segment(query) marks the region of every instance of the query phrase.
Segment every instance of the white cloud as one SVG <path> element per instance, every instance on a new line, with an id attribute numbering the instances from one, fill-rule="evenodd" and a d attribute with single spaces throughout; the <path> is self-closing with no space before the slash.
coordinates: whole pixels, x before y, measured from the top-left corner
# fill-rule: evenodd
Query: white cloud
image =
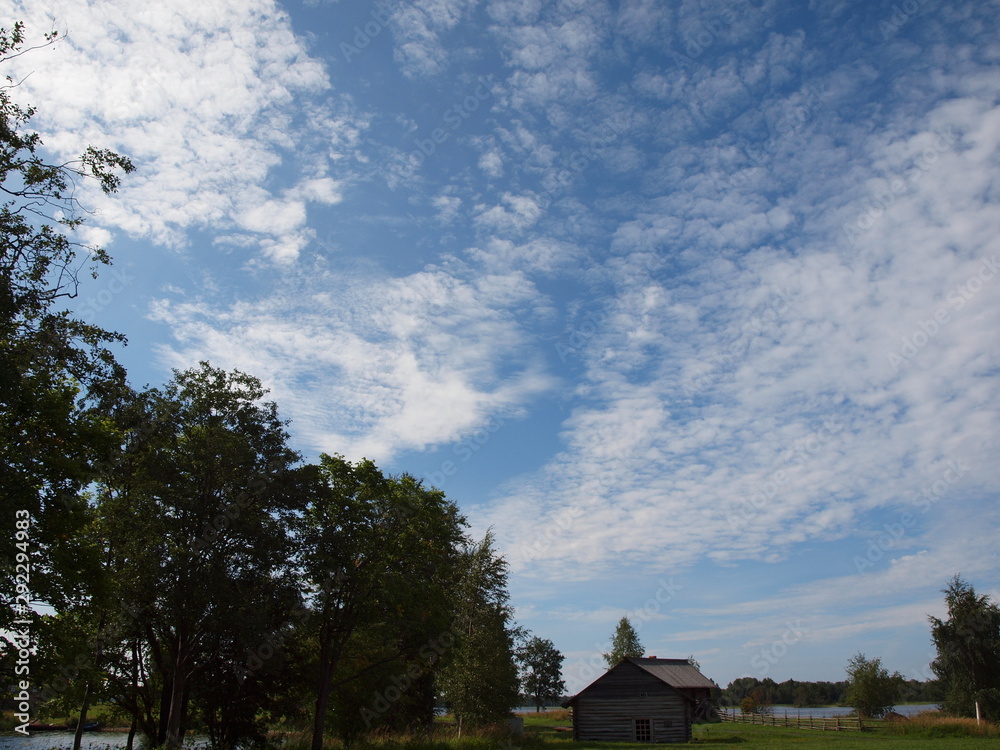
<path id="1" fill-rule="evenodd" d="M 940 480 L 950 461 L 963 460 L 973 467 L 954 493 L 954 502 L 975 504 L 983 492 L 996 492 L 1000 479 L 991 457 L 999 411 L 995 353 L 985 344 L 1000 326 L 1000 269 L 994 271 L 996 170 L 982 168 L 1000 160 L 1000 132 L 991 103 L 943 100 L 916 123 L 908 114 L 879 134 L 851 133 L 857 160 L 829 162 L 830 154 L 816 146 L 759 172 L 777 194 L 767 201 L 751 188 L 719 187 L 725 177 L 704 168 L 705 159 L 691 158 L 681 191 L 676 173 L 663 176 L 664 196 L 647 199 L 633 219 L 621 222 L 602 276 L 615 288 L 615 297 L 579 315 L 562 342 L 564 355 L 585 370 L 572 416 L 563 422 L 564 449 L 542 469 L 473 514 L 478 526 L 501 527 L 513 562 L 523 575 L 598 576 L 628 561 L 651 568 L 689 565 L 705 557 L 727 565 L 742 560 L 780 561 L 796 543 L 842 539 L 855 532 L 867 512 L 910 503 L 921 488 Z M 575 506 L 584 511 L 527 561 L 518 564 L 519 541 Z M 497 206 L 479 215 L 484 226 L 517 228 L 509 212 Z M 794 141 L 839 125 L 814 116 L 804 128 L 781 136 Z M 905 188 L 873 205 L 895 174 L 905 176 Z M 868 220 L 856 232 L 843 229 L 872 206 Z M 514 511 L 527 501 L 536 512 L 523 520 Z M 950 127 L 957 133 L 951 145 L 934 134 Z M 806 231 L 787 246 L 784 239 L 801 226 Z M 796 186 L 808 180 L 809 189 L 797 195 Z M 689 147 L 703 157 L 710 147 Z"/>
<path id="2" fill-rule="evenodd" d="M 489 207 L 482 205 L 476 206 L 478 213 L 475 219 L 476 224 L 484 228 L 504 232 L 520 232 L 532 226 L 538 220 L 542 213 L 541 207 L 533 196 L 504 193 L 501 197 L 503 205 L 496 205 Z"/>
<path id="3" fill-rule="evenodd" d="M 406 76 L 417 77 L 439 75 L 447 69 L 449 62 L 449 50 L 444 38 L 476 4 L 476 0 L 412 0 L 394 6 L 390 23 L 396 43 L 395 58 Z"/>
<path id="4" fill-rule="evenodd" d="M 432 205 L 438 210 L 437 218 L 441 223 L 446 224 L 450 223 L 458 217 L 462 203 L 462 199 L 456 196 L 443 194 L 435 197 L 432 201 Z"/>
<path id="5" fill-rule="evenodd" d="M 337 273 L 315 270 L 296 281 L 300 288 L 278 291 L 258 302 L 240 302 L 226 308 L 203 302 L 159 302 L 153 318 L 170 325 L 178 344 L 162 351 L 166 363 L 174 367 L 207 358 L 218 366 L 254 372 L 270 386 L 285 415 L 293 419 L 293 432 L 314 449 L 386 461 L 401 450 L 419 450 L 456 440 L 478 427 L 496 409 L 520 410 L 526 402 L 552 387 L 552 381 L 525 350 L 525 333 L 504 309 L 536 305 L 540 300 L 527 281 L 487 275 L 464 281 L 440 271 L 425 271 L 400 279 L 344 278 Z"/>
<path id="6" fill-rule="evenodd" d="M 546 107 L 545 116 L 552 122 L 567 124 L 567 105 L 590 100 L 598 93 L 599 86 L 593 72 L 592 60 L 606 40 L 607 28 L 605 22 L 612 14 L 605 2 L 546 7 L 541 20 L 535 20 L 536 11 L 532 8 L 515 8 L 509 3 L 491 3 L 489 11 L 493 17 L 504 21 L 491 27 L 506 52 L 507 63 L 513 70 L 509 79 L 509 96 L 514 108 Z M 514 19 L 524 19 L 528 23 L 514 24 Z"/>
<path id="7" fill-rule="evenodd" d="M 502 156 L 498 150 L 493 149 L 481 155 L 478 165 L 488 176 L 495 178 L 503 176 L 503 161 Z"/>
<path id="8" fill-rule="evenodd" d="M 40 106 L 35 121 L 48 147 L 63 156 L 79 153 L 88 144 L 110 147 L 131 157 L 137 168 L 116 199 L 87 198 L 98 207 L 101 224 L 170 245 L 185 245 L 189 230 L 209 228 L 261 234 L 261 247 L 272 256 L 294 257 L 310 203 L 334 204 L 342 198 L 342 181 L 323 175 L 290 175 L 291 187 L 278 196 L 263 186 L 277 172 L 287 152 L 317 151 L 314 163 L 323 171 L 330 144 L 353 142 L 364 122 L 309 100 L 329 93 L 330 85 L 322 64 L 311 57 L 290 29 L 288 19 L 271 1 L 202 3 L 171 0 L 137 14 L 133 5 L 115 0 L 96 0 L 88 3 L 63 2 L 21 5 L 14 10 L 32 34 L 53 27 L 64 30 L 66 37 L 42 53 L 32 53 L 11 62 L 17 69 L 34 70 L 18 94 Z"/>

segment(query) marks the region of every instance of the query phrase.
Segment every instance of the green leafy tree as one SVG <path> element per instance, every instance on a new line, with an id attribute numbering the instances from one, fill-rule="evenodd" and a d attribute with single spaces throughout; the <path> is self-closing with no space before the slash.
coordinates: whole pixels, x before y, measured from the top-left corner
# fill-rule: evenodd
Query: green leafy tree
<path id="1" fill-rule="evenodd" d="M 768 696 L 766 686 L 759 685 L 740 701 L 740 709 L 743 714 L 748 715 L 770 716 L 773 712 L 771 702 Z"/>
<path id="2" fill-rule="evenodd" d="M 106 194 L 119 189 L 119 173 L 133 171 L 129 160 L 110 151 L 88 148 L 78 160 L 51 164 L 43 158 L 41 137 L 27 128 L 35 109 L 17 104 L 11 97 L 17 84 L 8 75 L 0 89 L 0 268 L 0 510 L 7 528 L 14 528 L 14 514 L 19 510 L 31 513 L 32 587 L 33 597 L 60 610 L 84 576 L 74 539 L 90 518 L 78 500 L 81 490 L 94 478 L 96 465 L 109 459 L 116 446 L 106 415 L 124 383 L 124 372 L 108 347 L 125 338 L 74 318 L 61 304 L 77 294 L 81 273 L 111 262 L 102 248 L 81 246 L 72 236 L 84 221 L 73 191 L 78 180 L 94 179 Z M 17 22 L 12 29 L 0 28 L 0 64 L 25 52 L 24 26 Z M 15 616 L 12 567 L 0 586 L 0 630 Z M 15 550 L 12 534 L 0 537 L 0 565 L 12 564 Z"/>
<path id="3" fill-rule="evenodd" d="M 938 653 L 931 666 L 944 691 L 943 710 L 957 716 L 975 716 L 975 703 L 979 703 L 981 714 L 994 721 L 1000 720 L 1000 606 L 987 595 L 978 596 L 972 586 L 957 574 L 943 591 L 948 612 L 946 620 L 930 617 L 932 638 Z"/>
<path id="4" fill-rule="evenodd" d="M 75 510 L 89 521 L 64 543 L 73 549 L 71 557 L 78 566 L 74 572 L 80 578 L 71 592 L 61 598 L 60 611 L 40 617 L 37 628 L 39 663 L 32 666 L 36 685 L 43 686 L 43 694 L 53 699 L 66 715 L 78 714 L 72 750 L 78 750 L 82 745 L 83 726 L 88 723 L 88 712 L 92 704 L 109 698 L 109 673 L 114 655 L 123 647 L 124 631 L 109 614 L 116 607 L 110 561 L 115 539 L 109 535 L 88 495 L 84 495 Z"/>
<path id="5" fill-rule="evenodd" d="M 609 668 L 613 667 L 626 658 L 637 658 L 643 656 L 644 650 L 637 633 L 627 617 L 622 617 L 617 626 L 612 639 L 610 652 L 602 654 Z"/>
<path id="6" fill-rule="evenodd" d="M 442 697 L 455 714 L 460 735 L 465 727 L 477 727 L 499 723 L 507 719 L 519 700 L 519 682 L 515 654 L 515 640 L 518 635 L 507 590 L 508 572 L 506 560 L 495 552 L 493 532 L 488 532 L 483 540 L 466 546 L 459 563 L 460 572 L 454 594 L 455 621 L 454 626 L 455 645 L 438 681 Z"/>
<path id="7" fill-rule="evenodd" d="M 561 669 L 564 657 L 555 647 L 552 641 L 535 636 L 531 638 L 519 648 L 517 655 L 521 667 L 523 691 L 532 699 L 538 712 L 543 707 L 558 700 L 565 691 L 565 684 L 561 676 Z"/>
<path id="8" fill-rule="evenodd" d="M 464 519 L 440 491 L 427 488 L 412 476 L 387 477 L 369 459 L 353 464 L 342 457 L 323 454 L 302 513 L 296 523 L 300 567 L 309 617 L 303 633 L 315 645 L 313 743 L 315 750 L 322 749 L 329 709 L 337 704 L 336 724 L 343 740 L 350 741 L 360 732 L 411 705 L 426 672 L 436 669 L 440 651 L 423 647 L 449 628 L 451 608 L 447 594 L 452 578 Z M 433 710 L 432 701 L 424 702 L 424 721 L 430 722 Z M 395 676 L 394 693 L 378 682 L 380 676 L 387 681 Z"/>
<path id="9" fill-rule="evenodd" d="M 153 743 L 179 748 L 189 721 L 189 702 L 198 698 L 198 682 L 212 678 L 221 681 L 207 690 L 230 686 L 244 668 L 246 650 L 254 650 L 267 640 L 275 624 L 287 620 L 299 596 L 290 565 L 289 515 L 301 492 L 294 466 L 299 456 L 287 446 L 287 435 L 274 403 L 261 401 L 266 393 L 257 378 L 235 371 L 231 374 L 205 364 L 177 373 L 165 387 L 138 394 L 130 411 L 124 456 L 104 477 L 99 506 L 110 536 L 120 541 L 113 547 L 117 597 L 133 619 L 160 689 L 155 725 L 142 727 Z M 223 680 L 219 670 L 231 676 Z"/>
<path id="10" fill-rule="evenodd" d="M 880 658 L 868 659 L 861 652 L 849 660 L 846 670 L 848 677 L 848 686 L 846 696 L 846 703 L 856 709 L 860 718 L 880 718 L 893 708 L 898 700 L 905 678 L 897 671 L 891 674 L 882 666 Z"/>

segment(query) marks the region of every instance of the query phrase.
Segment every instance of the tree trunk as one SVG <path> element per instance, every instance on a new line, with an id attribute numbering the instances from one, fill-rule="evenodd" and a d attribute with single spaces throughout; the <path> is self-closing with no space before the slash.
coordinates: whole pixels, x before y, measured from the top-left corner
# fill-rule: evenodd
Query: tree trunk
<path id="1" fill-rule="evenodd" d="M 133 715 L 127 738 L 127 742 L 125 750 L 133 750 L 134 740 L 136 734 L 138 721 L 136 716 Z"/>
<path id="2" fill-rule="evenodd" d="M 179 734 L 182 739 L 186 735 L 189 713 L 188 709 L 189 707 L 191 688 L 191 684 L 187 678 L 184 681 L 184 688 L 182 702 L 181 717 L 181 724 L 179 730 Z"/>
<path id="3" fill-rule="evenodd" d="M 185 643 L 183 637 L 179 637 L 177 643 L 177 649 L 173 667 L 169 714 L 166 727 L 165 746 L 166 750 L 176 750 L 181 747 L 183 740 L 183 710 L 185 687 L 184 671 L 186 662 L 185 655 Z"/>
<path id="4" fill-rule="evenodd" d="M 312 744 L 312 750 L 322 750 L 325 730 L 325 717 L 331 691 L 332 680 L 335 662 L 325 665 L 321 665 L 321 677 L 317 692 L 316 709 L 314 721 Z"/>
<path id="5" fill-rule="evenodd" d="M 131 691 L 133 707 L 131 722 L 125 750 L 133 750 L 133 745 L 139 719 L 139 697 L 138 693 L 139 675 L 139 658 L 137 641 L 133 639 L 131 645 L 132 660 Z"/>
<path id="6" fill-rule="evenodd" d="M 165 742 L 170 709 L 170 697 L 172 693 L 173 677 L 172 675 L 161 672 L 164 676 L 164 682 L 160 692 L 160 707 L 157 725 L 155 746 L 163 746 Z"/>
<path id="7" fill-rule="evenodd" d="M 85 690 L 78 721 L 75 732 L 73 746 L 73 750 L 80 750 L 82 741 L 83 728 L 86 722 L 88 713 L 92 687 L 89 679 L 85 686 Z"/>

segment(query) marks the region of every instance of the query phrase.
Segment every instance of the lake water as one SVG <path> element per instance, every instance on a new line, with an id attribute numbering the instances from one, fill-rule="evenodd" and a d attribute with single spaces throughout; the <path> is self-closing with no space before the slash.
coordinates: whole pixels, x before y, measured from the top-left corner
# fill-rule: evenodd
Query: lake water
<path id="1" fill-rule="evenodd" d="M 64 750 L 72 749 L 74 732 L 42 731 L 33 733 L 29 738 L 17 733 L 0 733 L 0 750 Z M 119 750 L 127 745 L 127 732 L 85 732 L 82 736 L 81 750 Z M 207 737 L 196 736 L 185 741 L 185 747 L 198 748 L 208 747 Z M 135 750 L 141 750 L 144 746 L 137 735 L 134 745 Z"/>
<path id="2" fill-rule="evenodd" d="M 802 716 L 825 717 L 849 716 L 853 709 L 849 707 L 836 706 L 820 707 L 805 707 L 801 708 L 780 706 L 774 706 L 773 715 L 777 717 L 782 717 L 786 715 L 790 717 Z M 892 710 L 904 716 L 910 716 L 925 711 L 938 709 L 938 705 L 911 705 L 897 706 Z M 729 710 L 739 713 L 739 708 Z"/>

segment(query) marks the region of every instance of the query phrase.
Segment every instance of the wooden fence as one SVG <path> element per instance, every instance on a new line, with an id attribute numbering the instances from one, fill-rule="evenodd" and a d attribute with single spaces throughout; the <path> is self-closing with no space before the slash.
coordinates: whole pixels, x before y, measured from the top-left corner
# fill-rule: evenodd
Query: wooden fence
<path id="1" fill-rule="evenodd" d="M 797 715 L 793 716 L 782 716 L 755 714 L 743 714 L 739 712 L 731 712 L 720 708 L 719 715 L 723 722 L 728 722 L 754 724 L 765 726 L 781 726 L 794 728 L 836 731 L 862 731 L 863 727 L 860 717 L 854 716 L 818 717 Z"/>

